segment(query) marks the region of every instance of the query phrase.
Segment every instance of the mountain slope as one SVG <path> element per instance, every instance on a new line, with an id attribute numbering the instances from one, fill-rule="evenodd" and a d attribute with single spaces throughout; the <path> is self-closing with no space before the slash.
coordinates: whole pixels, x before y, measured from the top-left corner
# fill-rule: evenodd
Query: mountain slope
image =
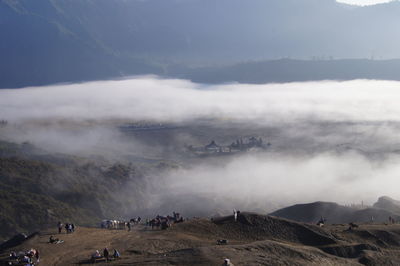
<path id="1" fill-rule="evenodd" d="M 145 189 L 146 184 L 142 181 L 143 173 L 148 166 L 137 166 L 100 161 L 94 162 L 88 159 L 64 155 L 40 155 L 24 150 L 24 145 L 9 144 L 1 141 L 0 151 L 0 206 L 1 210 L 0 217 L 0 238 L 10 237 L 18 232 L 30 232 L 55 225 L 58 221 L 78 223 L 82 225 L 95 225 L 102 219 L 113 217 L 119 217 L 128 216 L 133 209 L 142 205 L 142 193 Z M 13 156 L 6 156 L 13 153 Z"/>
<path id="2" fill-rule="evenodd" d="M 0 0 L 0 31 L 2 38 L 0 45 L 0 70 L 3 74 L 0 84 L 1 88 L 87 80 L 102 79 L 139 74 L 168 74 L 168 66 L 175 63 L 184 64 L 185 67 L 202 64 L 224 64 L 252 60 L 261 60 L 287 57 L 302 58 L 399 58 L 400 31 L 399 20 L 400 3 L 396 2 L 374 6 L 356 8 L 337 3 L 333 0 L 272 0 L 268 1 L 260 0 L 247 1 L 235 0 L 148 0 L 144 1 L 96 0 L 69 1 L 39 0 L 34 2 L 27 0 Z"/>
<path id="3" fill-rule="evenodd" d="M 322 216 L 329 224 L 357 222 L 365 222 L 363 223 L 371 222 L 371 216 L 375 222 L 388 222 L 390 216 L 396 220 L 400 220 L 400 216 L 392 212 L 383 209 L 373 208 L 358 209 L 342 206 L 336 203 L 324 202 L 313 202 L 315 203 L 293 205 L 276 211 L 270 214 L 270 215 L 307 223 L 317 223 Z"/>

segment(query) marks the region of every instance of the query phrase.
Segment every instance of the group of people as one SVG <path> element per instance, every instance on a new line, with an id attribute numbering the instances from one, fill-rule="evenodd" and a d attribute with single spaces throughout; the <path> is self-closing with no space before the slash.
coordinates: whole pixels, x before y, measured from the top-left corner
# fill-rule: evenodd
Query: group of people
<path id="1" fill-rule="evenodd" d="M 393 217 L 389 216 L 389 224 L 395 224 L 396 222 L 396 221 Z"/>
<path id="2" fill-rule="evenodd" d="M 164 230 L 170 227 L 172 223 L 180 223 L 184 221 L 183 217 L 179 214 L 181 213 L 173 212 L 173 214 L 171 217 L 170 215 L 164 216 L 157 215 L 156 217 L 150 220 L 148 218 L 146 221 L 146 226 L 151 226 L 152 230 L 155 228 L 160 228 L 163 230 Z"/>
<path id="3" fill-rule="evenodd" d="M 59 222 L 57 223 L 58 233 L 60 234 L 62 233 L 62 229 L 65 228 L 67 234 L 72 233 L 75 231 L 75 225 L 72 223 L 66 223 L 64 226 L 63 223 Z"/>
<path id="4" fill-rule="evenodd" d="M 110 252 L 107 247 L 103 249 L 103 254 L 100 253 L 99 250 L 96 250 L 94 254 L 92 254 L 91 259 L 92 263 L 95 263 L 96 261 L 97 260 L 104 259 L 107 261 L 108 261 L 112 259 L 116 259 L 120 258 L 120 254 L 118 250 L 116 249 L 113 250 L 113 254 L 111 256 Z"/>
<path id="5" fill-rule="evenodd" d="M 21 252 L 17 253 L 14 251 L 11 252 L 9 256 L 9 265 L 20 265 L 22 264 L 26 266 L 32 266 L 37 265 L 40 261 L 40 255 L 38 250 L 36 249 L 31 248 L 31 249 L 25 252 Z"/>

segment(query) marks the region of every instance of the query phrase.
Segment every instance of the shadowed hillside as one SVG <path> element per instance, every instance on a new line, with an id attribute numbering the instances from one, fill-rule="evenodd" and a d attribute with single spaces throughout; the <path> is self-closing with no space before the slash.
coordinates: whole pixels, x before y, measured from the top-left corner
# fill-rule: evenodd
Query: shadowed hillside
<path id="1" fill-rule="evenodd" d="M 284 218 L 299 221 L 299 222 L 316 223 L 323 217 L 327 223 L 332 224 L 340 223 L 361 222 L 365 223 L 373 221 L 382 223 L 384 222 L 388 222 L 390 216 L 396 220 L 400 220 L 400 216 L 398 214 L 382 208 L 365 208 L 359 209 L 351 207 L 342 206 L 336 203 L 324 202 L 314 202 L 316 203 L 302 204 L 298 204 L 278 210 L 270 214 L 270 215 Z"/>
<path id="2" fill-rule="evenodd" d="M 252 83 L 318 79 L 353 79 L 360 78 L 397 79 L 398 63 L 386 62 L 345 61 L 325 62 L 325 60 L 349 58 L 354 59 L 366 58 L 387 59 L 400 58 L 398 47 L 400 42 L 398 29 L 400 4 L 396 2 L 367 7 L 352 7 L 329 0 L 318 1 L 312 0 L 255 0 L 251 1 L 231 0 L 192 0 L 184 1 L 162 0 L 131 1 L 103 0 L 60 1 L 38 0 L 34 4 L 29 0 L 0 0 L 0 32 L 3 38 L 0 44 L 0 70 L 2 74 L 0 88 L 10 88 L 66 82 L 115 78 L 132 75 L 151 74 L 179 76 L 202 82 L 223 82 L 236 81 Z M 215 66 L 258 60 L 275 60 L 282 58 L 311 59 L 318 62 L 267 62 L 265 67 L 259 64 L 245 64 L 219 69 Z M 191 74 L 193 66 L 214 66 L 209 69 L 198 68 Z M 172 67 L 177 64 L 183 67 Z"/>
<path id="3" fill-rule="evenodd" d="M 400 201 L 392 199 L 392 198 L 385 196 L 381 197 L 380 197 L 377 202 L 373 205 L 373 207 L 383 209 L 394 213 L 398 215 L 400 214 Z"/>
<path id="4" fill-rule="evenodd" d="M 10 237 L 18 232 L 23 232 L 27 233 L 54 225 L 60 220 L 86 225 L 96 225 L 99 220 L 110 216 L 119 217 L 127 214 L 133 207 L 141 204 L 141 191 L 145 188 L 145 183 L 141 181 L 145 170 L 154 166 L 147 166 L 143 164 L 137 166 L 112 163 L 102 160 L 93 161 L 89 159 L 65 155 L 40 154 L 34 147 L 28 148 L 27 144 L 20 145 L 2 142 L 0 148 L 0 199 L 1 212 L 0 217 L 0 237 Z M 119 194 L 128 190 L 134 194 L 128 199 Z"/>

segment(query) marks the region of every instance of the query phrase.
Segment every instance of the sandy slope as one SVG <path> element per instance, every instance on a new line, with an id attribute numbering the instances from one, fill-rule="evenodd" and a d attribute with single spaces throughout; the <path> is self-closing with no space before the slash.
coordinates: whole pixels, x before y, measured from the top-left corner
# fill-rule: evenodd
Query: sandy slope
<path id="1" fill-rule="evenodd" d="M 400 225 L 363 225 L 351 231 L 347 231 L 348 225 L 328 226 L 324 228 L 271 217 L 252 214 L 242 214 L 236 223 L 231 216 L 212 221 L 204 219 L 198 219 L 175 225 L 167 231 L 152 230 L 139 225 L 131 232 L 119 230 L 108 230 L 89 228 L 78 228 L 76 232 L 72 234 L 54 235 L 66 241 L 61 244 L 47 244 L 50 234 L 55 233 L 55 229 L 42 232 L 37 236 L 27 241 L 13 250 L 25 250 L 31 248 L 37 248 L 41 253 L 41 265 L 65 265 L 88 264 L 88 258 L 96 249 L 117 248 L 122 254 L 122 258 L 117 261 L 109 262 L 110 265 L 221 265 L 224 258 L 229 258 L 237 265 L 396 265 L 400 265 Z M 229 245 L 216 245 L 216 239 L 229 239 Z M 9 250 L 2 253 L 3 258 Z"/>

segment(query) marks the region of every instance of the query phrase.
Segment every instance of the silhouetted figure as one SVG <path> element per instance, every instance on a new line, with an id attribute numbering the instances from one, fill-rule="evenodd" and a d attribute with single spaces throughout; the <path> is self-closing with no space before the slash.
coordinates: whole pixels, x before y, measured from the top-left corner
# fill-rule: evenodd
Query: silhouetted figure
<path id="1" fill-rule="evenodd" d="M 103 255 L 107 262 L 109 259 L 109 252 L 107 248 L 106 247 L 103 251 Z"/>
<path id="2" fill-rule="evenodd" d="M 326 221 L 326 219 L 325 219 L 321 216 L 320 220 L 317 222 L 317 225 L 321 227 L 324 226 L 324 225 Z"/>
<path id="3" fill-rule="evenodd" d="M 58 229 L 58 233 L 60 234 L 62 232 L 63 224 L 60 222 L 59 221 L 57 225 Z"/>
<path id="4" fill-rule="evenodd" d="M 352 222 L 348 224 L 350 225 L 349 226 L 348 230 L 351 231 L 355 228 L 356 228 L 360 227 L 356 224 Z"/>
<path id="5" fill-rule="evenodd" d="M 113 257 L 116 258 L 114 259 L 120 258 L 120 252 L 119 254 L 118 250 L 114 249 Z"/>
<path id="6" fill-rule="evenodd" d="M 35 253 L 36 263 L 39 263 L 40 261 L 40 255 L 38 250 L 36 248 L 35 252 L 36 251 Z"/>

